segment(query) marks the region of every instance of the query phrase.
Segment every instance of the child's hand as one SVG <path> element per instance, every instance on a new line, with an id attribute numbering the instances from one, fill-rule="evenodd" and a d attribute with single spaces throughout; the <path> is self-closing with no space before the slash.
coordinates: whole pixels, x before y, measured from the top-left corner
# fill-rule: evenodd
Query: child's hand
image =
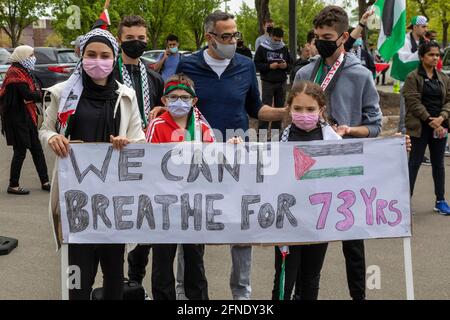
<path id="1" fill-rule="evenodd" d="M 127 146 L 129 143 L 130 145 L 130 141 L 128 138 L 124 137 L 115 137 L 111 135 L 110 138 L 110 143 L 113 144 L 113 148 L 120 151 L 121 150 Z"/>
<path id="2" fill-rule="evenodd" d="M 336 125 L 332 127 L 338 135 L 342 137 L 347 136 L 349 136 L 351 133 L 351 128 L 349 126 L 345 125 L 338 126 Z"/>
<path id="3" fill-rule="evenodd" d="M 235 137 L 227 141 L 227 143 L 232 144 L 239 144 L 244 143 L 243 139 L 240 137 Z"/>

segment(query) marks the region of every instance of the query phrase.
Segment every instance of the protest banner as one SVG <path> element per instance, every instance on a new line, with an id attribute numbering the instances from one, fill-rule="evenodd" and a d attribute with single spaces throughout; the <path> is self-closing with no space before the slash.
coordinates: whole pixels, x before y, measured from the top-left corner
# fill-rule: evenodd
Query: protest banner
<path id="1" fill-rule="evenodd" d="M 189 243 L 222 244 L 309 243 L 359 239 L 402 238 L 411 236 L 410 202 L 407 159 L 403 138 L 321 141 L 306 143 L 242 144 L 237 146 L 222 144 L 194 144 L 132 145 L 121 151 L 115 151 L 108 144 L 88 144 L 72 145 L 70 157 L 59 161 L 59 181 L 63 236 L 63 243 Z"/>

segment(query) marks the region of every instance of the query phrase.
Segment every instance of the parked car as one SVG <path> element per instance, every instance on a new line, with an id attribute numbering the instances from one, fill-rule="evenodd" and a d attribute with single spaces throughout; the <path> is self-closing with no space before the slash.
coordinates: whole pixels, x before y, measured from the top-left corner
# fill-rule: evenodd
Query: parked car
<path id="1" fill-rule="evenodd" d="M 450 76 L 450 47 L 447 47 L 444 52 L 443 65 L 443 69 L 442 71 L 449 76 Z"/>
<path id="2" fill-rule="evenodd" d="M 10 66 L 9 59 L 9 58 L 11 55 L 6 49 L 2 48 L 0 48 L 0 88 L 2 84 L 5 77 L 6 73 Z"/>
<path id="3" fill-rule="evenodd" d="M 39 84 L 44 88 L 48 88 L 56 84 L 67 80 L 74 70 L 79 60 L 73 49 L 67 49 L 47 47 L 36 47 L 34 52 L 37 59 L 34 73 Z"/>
<path id="4" fill-rule="evenodd" d="M 158 60 L 159 56 L 165 52 L 165 50 L 152 50 L 144 53 L 141 59 L 146 63 L 147 67 L 154 70 L 155 65 Z M 184 58 L 192 54 L 192 52 L 190 51 L 180 51 L 180 52 Z"/>

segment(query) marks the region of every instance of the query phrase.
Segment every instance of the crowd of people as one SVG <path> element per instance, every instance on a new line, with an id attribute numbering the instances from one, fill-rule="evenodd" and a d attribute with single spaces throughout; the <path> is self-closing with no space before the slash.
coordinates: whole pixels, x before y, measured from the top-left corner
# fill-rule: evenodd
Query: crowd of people
<path id="1" fill-rule="evenodd" d="M 12 63 L 0 92 L 2 127 L 8 142 L 14 149 L 8 193 L 19 195 L 29 194 L 19 185 L 20 172 L 28 148 L 31 152 L 44 190 L 50 191 L 50 208 L 56 243 L 61 246 L 61 228 L 56 169 L 50 184 L 41 143 L 49 148 L 59 157 L 68 157 L 71 141 L 110 143 L 119 150 L 131 143 L 212 142 L 242 143 L 247 138 L 236 133 L 249 130 L 249 116 L 259 120 L 260 132 L 269 129 L 281 130 L 280 142 L 348 139 L 377 137 L 381 134 L 383 118 L 375 82 L 374 59 L 364 47 L 361 35 L 372 12 L 365 13 L 357 27 L 350 29 L 347 12 L 338 6 L 327 6 L 315 17 L 311 31 L 298 61 L 292 56 L 283 40 L 285 32 L 271 20 L 265 22 L 266 33 L 257 40 L 254 60 L 243 42 L 233 15 L 219 11 L 211 13 L 204 22 L 206 47 L 190 56 L 180 54 L 180 40 L 173 34 L 166 38 L 166 51 L 161 54 L 154 70 L 148 69 L 140 58 L 147 47 L 147 23 L 139 16 L 125 16 L 119 25 L 117 37 L 102 28 L 95 28 L 77 40 L 80 62 L 69 79 L 48 89 L 51 101 L 45 111 L 44 122 L 38 125 L 36 103 L 42 101 L 42 93 L 33 76 L 35 59 L 32 47 L 22 46 L 16 48 L 11 58 Z M 435 41 L 416 38 L 417 20 L 410 37 L 412 47 L 420 56 L 420 66 L 407 77 L 403 90 L 405 112 L 403 132 L 411 136 L 412 148 L 409 165 L 412 192 L 425 151 L 429 145 L 436 193 L 435 210 L 450 216 L 450 209 L 445 199 L 444 155 L 450 115 L 450 79 L 438 70 L 440 47 Z M 156 300 L 209 300 L 204 261 L 205 248 L 204 244 L 139 244 L 127 256 L 129 280 L 143 285 L 151 249 L 153 253 L 151 267 L 152 297 Z M 79 266 L 81 270 L 81 289 L 70 289 L 70 300 L 90 300 L 99 263 L 102 268 L 104 299 L 119 300 L 124 298 L 124 271 L 125 245 L 111 244 L 68 244 L 69 264 Z M 286 262 L 284 288 L 280 288 L 283 247 L 275 247 L 275 264 L 272 299 L 316 300 L 319 296 L 320 276 L 327 249 L 327 243 L 311 245 L 289 246 Z M 366 299 L 366 270 L 364 240 L 342 242 L 342 249 L 345 259 L 349 293 L 353 300 Z M 231 245 L 232 266 L 229 281 L 232 298 L 236 300 L 251 300 L 252 246 Z M 274 134 L 264 135 L 257 136 L 262 141 L 275 138 Z M 262 93 L 259 88 L 257 71 L 261 76 Z M 289 74 L 293 85 L 289 91 L 287 83 Z M 290 121 L 287 128 L 281 127 L 284 120 Z M 174 274 L 174 259 L 178 270 Z"/>

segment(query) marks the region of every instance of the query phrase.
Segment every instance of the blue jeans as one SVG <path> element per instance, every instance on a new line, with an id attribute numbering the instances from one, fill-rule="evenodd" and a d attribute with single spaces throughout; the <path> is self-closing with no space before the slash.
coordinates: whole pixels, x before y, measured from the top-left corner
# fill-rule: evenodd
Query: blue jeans
<path id="1" fill-rule="evenodd" d="M 231 245 L 232 266 L 230 280 L 230 287 L 234 300 L 249 300 L 251 297 L 251 276 L 252 254 L 252 246 L 237 246 Z"/>

